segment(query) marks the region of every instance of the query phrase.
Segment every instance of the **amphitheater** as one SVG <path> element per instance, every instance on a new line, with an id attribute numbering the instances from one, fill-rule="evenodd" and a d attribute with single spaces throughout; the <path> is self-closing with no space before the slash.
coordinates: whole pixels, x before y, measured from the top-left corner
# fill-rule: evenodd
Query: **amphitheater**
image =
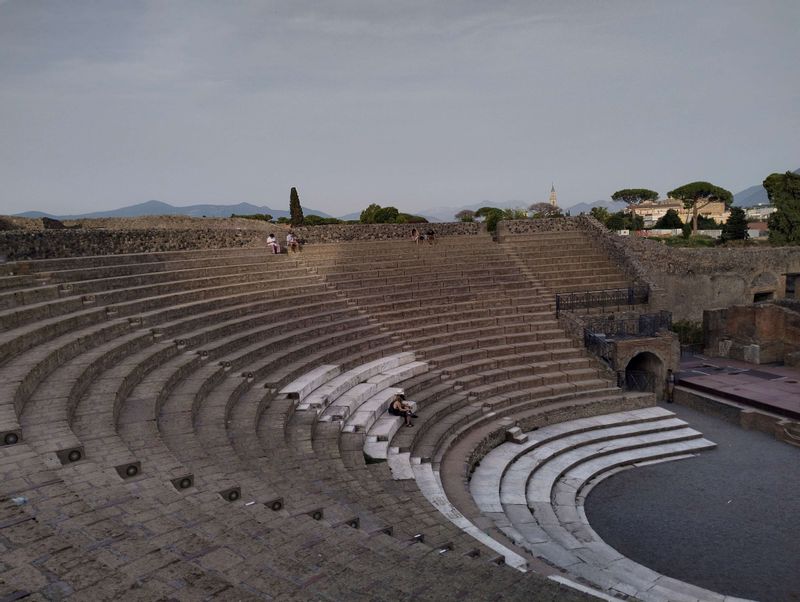
<path id="1" fill-rule="evenodd" d="M 610 547 L 591 529 L 582 506 L 590 489 L 622 468 L 705 453 L 715 444 L 656 403 L 655 393 L 619 388 L 616 375 L 569 329 L 569 316 L 556 315 L 556 294 L 649 287 L 649 295 L 602 308 L 603 312 L 664 310 L 666 293 L 647 279 L 647 267 L 588 218 L 541 221 L 527 230 L 505 226 L 496 241 L 474 224 L 437 224 L 438 244 L 413 245 L 406 226 L 330 226 L 302 230 L 309 242 L 301 253 L 268 254 L 262 228 L 17 231 L 0 233 L 6 260 L 0 267 L 0 600 L 80 600 L 734 600 L 643 567 Z M 418 418 L 411 429 L 386 412 L 391 398 L 400 390 L 416 404 Z"/>

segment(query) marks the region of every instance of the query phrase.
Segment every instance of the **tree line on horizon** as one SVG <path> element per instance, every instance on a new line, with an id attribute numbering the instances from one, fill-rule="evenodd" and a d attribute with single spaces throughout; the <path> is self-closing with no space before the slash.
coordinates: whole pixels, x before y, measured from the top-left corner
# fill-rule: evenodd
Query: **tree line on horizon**
<path id="1" fill-rule="evenodd" d="M 703 229 L 722 228 L 722 241 L 747 239 L 747 223 L 744 210 L 738 207 L 732 207 L 733 193 L 710 182 L 696 181 L 678 187 L 667 193 L 668 197 L 682 202 L 685 209 L 691 212 L 691 223 L 684 224 L 677 212 L 670 210 L 656 222 L 655 228 L 682 229 L 686 239 Z M 772 244 L 800 244 L 800 176 L 788 170 L 785 174 L 773 173 L 764 180 L 763 184 L 771 204 L 778 210 L 768 218 L 769 239 Z M 347 221 L 313 215 L 304 216 L 297 189 L 293 186 L 290 191 L 289 218 L 278 218 L 277 223 L 289 223 L 292 227 L 347 223 L 380 224 L 427 223 L 427 218 L 401 212 L 394 206 L 383 207 L 373 202 L 361 212 L 358 220 Z M 626 202 L 632 211 L 611 213 L 604 206 L 591 209 L 590 215 L 612 230 L 632 229 L 637 230 L 643 229 L 643 219 L 636 214 L 636 206 L 657 200 L 659 196 L 658 192 L 644 188 L 625 188 L 611 194 L 611 200 Z M 558 207 L 545 202 L 531 204 L 527 209 L 504 209 L 488 206 L 482 207 L 475 211 L 461 210 L 453 217 L 462 222 L 482 221 L 490 232 L 496 231 L 498 221 L 507 220 L 553 218 L 570 216 Z M 722 202 L 731 209 L 727 222 L 721 225 L 699 213 L 702 208 L 715 201 Z M 271 222 L 273 216 L 266 214 L 232 216 Z"/>

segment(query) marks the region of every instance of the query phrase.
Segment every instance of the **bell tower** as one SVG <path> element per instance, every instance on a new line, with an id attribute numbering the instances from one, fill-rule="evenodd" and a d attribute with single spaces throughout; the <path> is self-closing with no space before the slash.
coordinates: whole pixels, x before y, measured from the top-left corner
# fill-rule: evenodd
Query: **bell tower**
<path id="1" fill-rule="evenodd" d="M 553 184 L 551 184 L 551 189 L 549 197 L 549 204 L 554 207 L 558 206 L 557 205 L 557 197 L 555 189 Z"/>

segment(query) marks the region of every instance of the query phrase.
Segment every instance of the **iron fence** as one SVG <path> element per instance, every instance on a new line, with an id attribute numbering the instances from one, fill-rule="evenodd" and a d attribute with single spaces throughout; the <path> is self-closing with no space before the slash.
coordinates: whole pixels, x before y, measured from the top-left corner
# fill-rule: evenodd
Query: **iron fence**
<path id="1" fill-rule="evenodd" d="M 655 337 L 659 331 L 671 329 L 672 315 L 670 311 L 660 311 L 652 314 L 641 314 L 632 318 L 596 317 L 584 321 L 583 339 L 585 347 L 591 352 L 601 358 L 610 362 L 612 357 L 614 341 L 622 338 L 645 337 Z"/>
<path id="2" fill-rule="evenodd" d="M 647 392 L 654 392 L 656 383 L 655 375 L 649 372 L 643 371 L 627 370 L 625 373 L 625 387 L 627 390 Z"/>
<path id="3" fill-rule="evenodd" d="M 561 311 L 574 311 L 580 309 L 613 307 L 627 305 L 646 304 L 649 300 L 650 288 L 646 285 L 638 285 L 627 288 L 608 289 L 593 291 L 566 293 L 557 293 L 555 302 L 557 318 Z"/>

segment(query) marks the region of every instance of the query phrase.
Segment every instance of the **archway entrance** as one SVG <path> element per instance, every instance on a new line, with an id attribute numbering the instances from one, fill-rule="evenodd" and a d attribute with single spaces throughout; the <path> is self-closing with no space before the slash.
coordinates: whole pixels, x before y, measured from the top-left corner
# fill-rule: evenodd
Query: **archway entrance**
<path id="1" fill-rule="evenodd" d="M 629 390 L 644 391 L 654 392 L 660 396 L 660 390 L 659 383 L 663 382 L 665 370 L 663 361 L 656 355 L 650 352 L 641 352 L 632 357 L 625 368 L 625 388 Z"/>

